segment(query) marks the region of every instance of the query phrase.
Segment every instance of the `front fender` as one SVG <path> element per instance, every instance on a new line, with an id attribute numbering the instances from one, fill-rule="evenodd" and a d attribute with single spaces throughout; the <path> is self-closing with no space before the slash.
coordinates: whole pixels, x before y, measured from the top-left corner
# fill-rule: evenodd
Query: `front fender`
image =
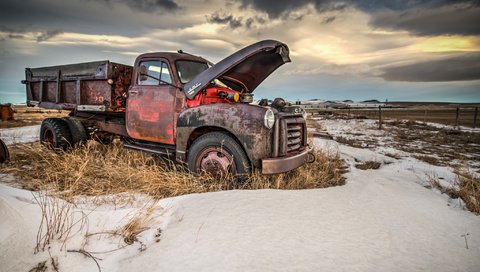
<path id="1" fill-rule="evenodd" d="M 195 132 L 200 130 L 205 132 L 222 130 L 227 131 L 236 138 L 245 151 L 253 166 L 260 167 L 261 163 L 260 159 L 271 156 L 271 146 L 272 130 L 268 129 L 264 126 L 264 116 L 267 108 L 255 105 L 245 104 L 213 104 L 203 105 L 185 110 L 179 116 L 177 122 L 176 138 L 177 160 L 185 162 L 188 151 L 189 145 L 193 137 L 198 137 Z"/>

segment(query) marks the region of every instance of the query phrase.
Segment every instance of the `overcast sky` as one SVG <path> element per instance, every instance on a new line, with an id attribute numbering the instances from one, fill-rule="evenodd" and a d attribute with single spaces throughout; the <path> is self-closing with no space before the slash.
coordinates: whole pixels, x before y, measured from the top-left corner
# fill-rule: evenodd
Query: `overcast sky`
<path id="1" fill-rule="evenodd" d="M 0 0 L 0 102 L 25 102 L 25 88 L 20 82 L 24 77 L 24 67 L 37 67 L 108 59 L 113 61 L 132 65 L 136 56 L 143 52 L 184 50 L 216 62 L 247 45 L 263 39 L 276 39 L 289 45 L 292 62 L 281 67 L 262 83 L 254 93 L 256 99 L 282 97 L 292 100 L 313 98 L 342 100 L 349 99 L 360 101 L 370 99 L 387 100 L 480 102 L 480 1 L 413 0 L 405 1 L 362 0 L 358 1 L 309 0 L 252 0 L 230 1 L 205 0 L 201 1 L 171 0 L 29 0 L 18 1 Z"/>

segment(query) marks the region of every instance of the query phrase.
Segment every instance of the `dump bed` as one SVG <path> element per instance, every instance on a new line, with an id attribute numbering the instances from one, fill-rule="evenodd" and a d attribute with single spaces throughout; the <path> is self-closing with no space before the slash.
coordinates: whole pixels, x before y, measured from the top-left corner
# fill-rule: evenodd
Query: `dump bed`
<path id="1" fill-rule="evenodd" d="M 133 68 L 130 66 L 112 62 L 107 60 L 93 62 L 56 66 L 36 68 L 26 68 L 26 80 L 22 82 L 26 84 L 27 98 L 27 105 L 32 106 L 38 105 L 40 107 L 50 109 L 60 109 L 86 111 L 121 112 L 125 110 L 125 105 L 126 93 L 131 83 L 132 73 Z"/>

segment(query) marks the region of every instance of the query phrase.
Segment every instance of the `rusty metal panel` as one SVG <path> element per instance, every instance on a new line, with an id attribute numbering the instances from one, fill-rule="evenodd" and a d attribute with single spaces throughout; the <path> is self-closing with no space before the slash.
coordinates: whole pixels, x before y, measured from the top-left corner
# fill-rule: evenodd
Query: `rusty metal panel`
<path id="1" fill-rule="evenodd" d="M 82 104 L 95 105 L 105 105 L 110 106 L 112 99 L 111 86 L 105 81 L 96 81 L 84 81 L 81 87 L 81 93 L 80 91 L 81 98 L 80 100 Z"/>
<path id="2" fill-rule="evenodd" d="M 305 149 L 304 151 L 295 155 L 286 157 L 274 158 L 262 159 L 262 174 L 274 174 L 286 172 L 294 169 L 305 164 L 307 162 L 309 149 Z"/>
<path id="3" fill-rule="evenodd" d="M 8 103 L 9 104 L 0 104 L 0 113 L 1 119 L 2 121 L 13 120 L 14 118 L 14 111 L 12 107 L 12 104 Z"/>
<path id="4" fill-rule="evenodd" d="M 41 101 L 41 91 L 44 91 L 41 89 L 41 85 L 43 85 L 43 81 L 39 81 L 39 82 L 32 83 L 29 85 L 31 89 L 31 97 L 27 97 L 28 100 L 39 101 Z"/>
<path id="5" fill-rule="evenodd" d="M 107 111 L 117 112 L 121 112 L 125 111 L 125 107 L 126 93 L 131 83 L 133 69 L 131 66 L 105 61 L 82 63 L 49 67 L 26 69 L 26 80 L 22 81 L 26 86 L 28 104 L 33 105 L 40 101 L 39 107 L 62 109 L 75 109 L 77 105 L 83 104 L 94 105 L 103 105 Z M 44 82 L 42 91 L 42 82 Z"/>
<path id="6" fill-rule="evenodd" d="M 55 103 L 57 94 L 57 84 L 55 81 L 51 81 L 49 82 L 45 82 L 45 88 L 44 92 L 45 96 L 43 97 L 43 101 L 45 101 Z"/>
<path id="7" fill-rule="evenodd" d="M 182 110 L 177 108 L 178 104 L 176 97 L 176 88 L 165 84 L 160 85 L 154 85 L 134 86 L 130 91 L 128 102 L 128 109 L 126 113 L 127 117 L 127 130 L 131 138 L 172 145 L 175 144 L 176 118 L 176 110 Z"/>
<path id="8" fill-rule="evenodd" d="M 222 130 L 226 131 L 234 136 L 245 150 L 253 166 L 257 167 L 261 166 L 260 158 L 271 157 L 272 130 L 267 129 L 263 123 L 263 119 L 266 109 L 260 106 L 245 104 L 210 104 L 188 109 L 181 113 L 177 122 L 177 135 L 176 139 L 177 155 L 181 159 L 188 150 L 189 146 L 194 138 L 201 135 L 200 133 Z"/>
<path id="9" fill-rule="evenodd" d="M 76 97 L 75 92 L 72 91 L 76 89 L 76 82 L 72 81 L 67 81 L 69 82 L 63 82 L 61 83 L 60 100 L 61 103 L 68 103 L 75 104 L 76 102 Z"/>

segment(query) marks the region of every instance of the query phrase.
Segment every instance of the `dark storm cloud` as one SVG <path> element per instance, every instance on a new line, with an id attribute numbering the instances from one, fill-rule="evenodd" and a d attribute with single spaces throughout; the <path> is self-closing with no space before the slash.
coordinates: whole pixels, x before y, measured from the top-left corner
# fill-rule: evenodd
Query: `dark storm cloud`
<path id="1" fill-rule="evenodd" d="M 239 18 L 234 17 L 232 14 L 221 14 L 218 12 L 216 12 L 206 19 L 208 20 L 207 21 L 212 23 L 223 24 L 227 24 L 233 29 L 237 28 L 243 25 L 242 20 L 243 22 L 243 18 L 239 17 Z M 247 18 L 247 27 L 249 28 L 253 22 L 253 18 L 249 18 L 248 20 Z"/>
<path id="2" fill-rule="evenodd" d="M 241 2 L 243 7 L 249 6 L 254 8 L 265 12 L 272 18 L 278 18 L 283 14 L 291 12 L 303 7 L 309 4 L 313 4 L 318 11 L 342 10 L 345 8 L 348 1 L 321 0 L 278 0 L 273 3 L 269 0 L 242 0 Z"/>
<path id="3" fill-rule="evenodd" d="M 264 18 L 258 16 L 248 17 L 246 20 L 242 17 L 236 17 L 232 14 L 222 13 L 222 11 L 217 11 L 212 14 L 206 18 L 208 23 L 212 23 L 228 25 L 230 28 L 235 29 L 244 26 L 248 29 L 252 29 L 256 26 L 264 24 L 266 22 Z"/>
<path id="4" fill-rule="evenodd" d="M 390 81 L 426 82 L 464 81 L 471 80 L 480 80 L 480 53 L 470 53 L 446 59 L 425 62 L 415 63 L 407 65 L 387 68 L 381 76 L 383 79 Z"/>
<path id="5" fill-rule="evenodd" d="M 112 5 L 120 3 L 126 4 L 129 7 L 134 10 L 138 10 L 138 11 L 150 13 L 154 12 L 167 10 L 168 11 L 173 11 L 179 9 L 179 5 L 175 1 L 169 0 L 96 0 L 101 2 L 105 2 Z"/>
<path id="6" fill-rule="evenodd" d="M 65 33 L 61 30 L 50 30 L 42 33 L 36 38 L 37 42 L 42 42 L 50 39 L 56 36 Z"/>
<path id="7" fill-rule="evenodd" d="M 328 16 L 330 17 L 325 17 L 322 21 L 323 24 L 333 23 L 332 22 L 337 18 L 334 16 Z"/>
<path id="8" fill-rule="evenodd" d="M 407 1 L 403 0 L 367 0 L 353 1 L 348 1 L 353 4 L 360 9 L 368 12 L 382 10 L 402 11 L 411 9 L 416 8 L 424 8 L 428 9 L 451 5 L 456 4 L 466 4 L 476 6 L 480 5 L 478 0 L 411 0 Z"/>
<path id="9" fill-rule="evenodd" d="M 347 6 L 351 6 L 367 12 L 374 12 L 380 10 L 403 11 L 415 8 L 433 8 L 456 4 L 467 4 L 471 6 L 479 6 L 480 4 L 478 0 L 412 0 L 408 1 L 400 0 L 391 0 L 387 1 L 383 0 L 343 0 L 345 1 L 337 0 L 277 0 L 274 4 L 269 0 L 241 0 L 242 6 L 247 7 L 248 6 L 258 10 L 266 12 L 271 18 L 277 18 L 282 14 L 291 12 L 310 4 L 314 6 L 319 12 L 338 10 L 344 10 Z"/>
<path id="10" fill-rule="evenodd" d="M 405 30 L 417 35 L 447 35 L 451 34 L 464 35 L 475 35 L 480 34 L 480 1 L 476 0 L 412 0 L 408 1 L 398 0 L 389 1 L 379 0 L 361 0 L 357 1 L 351 0 L 340 1 L 336 0 L 277 0 L 274 5 L 268 0 L 241 0 L 243 7 L 250 7 L 267 13 L 270 18 L 288 17 L 287 15 L 309 4 L 313 5 L 318 12 L 335 11 L 343 10 L 348 6 L 356 8 L 371 14 L 372 18 L 370 23 L 373 27 L 378 28 L 398 30 Z M 301 15 L 297 15 L 301 19 Z"/>
<path id="11" fill-rule="evenodd" d="M 0 26 L 0 31 L 8 33 L 7 37 L 5 38 L 12 39 L 22 39 L 27 38 L 21 33 L 29 32 L 28 28 L 13 28 L 4 26 Z M 56 36 L 64 33 L 64 31 L 57 29 L 53 30 L 47 30 L 42 32 L 36 37 L 36 41 L 38 42 L 42 42 L 50 39 Z"/>
<path id="12" fill-rule="evenodd" d="M 24 37 L 24 35 L 20 34 L 9 34 L 8 37 L 10 39 L 23 39 Z"/>
<path id="13" fill-rule="evenodd" d="M 11 0 L 0 0 L 0 26 L 8 29 L 7 33 L 41 32 L 61 28 L 66 32 L 73 32 L 93 34 L 110 34 L 132 36 L 137 36 L 148 28 L 158 28 L 163 29 L 173 27 L 179 27 L 191 24 L 187 20 L 171 20 L 162 20 L 158 19 L 158 14 L 167 14 L 171 18 L 173 12 L 182 9 L 174 0 L 137 0 L 133 1 L 121 0 L 72 0 L 66 1 L 44 0 L 34 0 L 23 2 Z"/>
<path id="14" fill-rule="evenodd" d="M 452 35 L 456 34 L 461 35 L 476 35 L 480 34 L 480 7 L 467 5 L 457 5 L 455 6 L 446 6 L 433 9 L 418 9 L 401 12 L 389 11 L 381 11 L 373 14 L 370 23 L 372 26 L 386 29 L 401 30 L 406 30 L 417 35 L 431 36 L 434 35 Z"/>

